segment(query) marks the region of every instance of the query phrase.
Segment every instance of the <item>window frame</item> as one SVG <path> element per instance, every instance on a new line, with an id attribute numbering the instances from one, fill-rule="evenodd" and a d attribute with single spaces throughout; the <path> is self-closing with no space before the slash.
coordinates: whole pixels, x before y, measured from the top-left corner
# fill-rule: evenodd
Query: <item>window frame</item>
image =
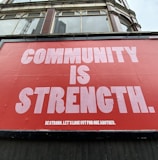
<path id="1" fill-rule="evenodd" d="M 0 21 L 2 22 L 6 22 L 6 25 L 8 20 L 8 24 L 10 23 L 14 23 L 17 25 L 11 25 L 14 27 L 9 29 L 11 30 L 9 31 L 5 34 L 0 34 L 1 35 L 21 35 L 25 34 L 26 35 L 30 34 L 34 34 L 33 31 L 35 29 L 35 34 L 41 34 L 41 32 L 45 17 L 46 13 L 46 11 L 42 11 L 36 12 L 38 11 L 34 11 L 30 12 L 26 12 L 12 13 L 1 14 L 0 17 Z M 20 28 L 20 32 L 16 32 L 16 31 L 21 25 L 22 27 Z M 42 23 L 41 27 L 39 27 L 40 23 Z M 41 31 L 36 31 L 39 29 Z M 31 31 L 33 33 L 28 33 Z M 33 14 L 35 15 L 30 15 Z M 30 28 L 33 27 L 32 29 Z M 37 14 L 38 12 L 38 16 Z M 35 24 L 35 28 L 34 27 Z M 22 24 L 23 23 L 25 24 Z M 27 27 L 29 28 L 26 28 Z M 25 30 L 26 29 L 28 30 Z M 37 33 L 38 32 L 40 33 Z"/>
<path id="2" fill-rule="evenodd" d="M 55 11 L 55 13 L 53 21 L 50 32 L 50 34 L 61 34 L 60 32 L 56 32 L 55 29 L 57 18 L 64 17 L 79 17 L 81 19 L 80 28 L 80 32 L 72 32 L 75 33 L 96 33 L 94 32 L 93 31 L 87 32 L 83 31 L 83 27 L 81 26 L 85 25 L 83 23 L 83 18 L 86 17 L 94 16 L 94 17 L 96 16 L 105 17 L 105 24 L 108 29 L 108 31 L 98 32 L 97 33 L 106 33 L 113 32 L 112 25 L 110 19 L 110 18 L 106 9 L 83 9 L 63 10 L 59 10 L 59 9 Z M 74 13 L 74 14 L 72 15 L 68 14 L 70 15 L 62 14 L 65 13 Z M 64 32 L 67 33 L 72 33 L 70 32 Z M 87 14 L 90 13 L 92 14 Z M 76 13 L 76 15 L 75 13 L 75 11 Z M 78 13 L 77 15 L 77 11 Z"/>
<path id="3" fill-rule="evenodd" d="M 119 15 L 120 24 L 121 26 L 122 32 L 132 32 L 134 31 L 134 28 L 132 27 L 132 23 L 129 19 L 122 15 Z M 122 25 L 127 27 L 127 30 L 125 31 L 123 29 Z"/>

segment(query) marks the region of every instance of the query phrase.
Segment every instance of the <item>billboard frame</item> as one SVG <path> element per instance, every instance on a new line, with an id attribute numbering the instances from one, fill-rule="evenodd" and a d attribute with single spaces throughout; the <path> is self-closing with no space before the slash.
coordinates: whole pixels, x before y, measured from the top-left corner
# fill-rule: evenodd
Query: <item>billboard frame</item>
<path id="1" fill-rule="evenodd" d="M 144 139 L 157 138 L 158 136 L 158 132 L 154 130 L 143 130 L 133 131 L 129 130 L 119 131 L 120 130 L 114 131 L 101 131 L 97 132 L 93 131 L 45 131 L 31 131 L 33 130 L 27 131 L 20 131 L 22 130 L 13 131 L 7 130 L 9 131 L 3 130 L 5 131 L 1 130 L 0 133 L 0 137 L 2 138 L 6 138 L 27 139 L 42 139 L 40 138 L 47 139 L 76 139 L 80 135 L 79 139 L 95 139 L 93 138 L 98 139 L 116 138 L 122 139 L 126 138 L 139 139 Z M 139 32 L 137 33 L 122 33 L 106 34 L 102 35 L 98 34 L 94 34 L 84 35 L 86 34 L 70 35 L 56 35 L 52 36 L 48 35 L 40 36 L 13 36 L 1 37 L 0 46 L 0 48 L 2 48 L 4 44 L 9 42 L 13 43 L 22 42 L 41 42 L 65 41 L 77 41 L 98 40 L 148 40 L 157 40 L 158 38 L 158 33 L 156 32 Z"/>

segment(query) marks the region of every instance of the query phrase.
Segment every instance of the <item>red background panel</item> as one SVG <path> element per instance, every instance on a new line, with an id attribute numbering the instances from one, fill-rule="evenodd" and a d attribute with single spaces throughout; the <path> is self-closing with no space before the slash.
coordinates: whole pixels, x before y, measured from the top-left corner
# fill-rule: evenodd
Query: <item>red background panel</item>
<path id="1" fill-rule="evenodd" d="M 29 42 L 9 43 L 5 43 L 0 50 L 0 130 L 56 130 L 60 131 L 67 130 L 98 131 L 102 130 L 106 131 L 113 130 L 123 130 L 121 131 L 129 130 L 133 131 L 138 130 L 158 130 L 158 60 L 158 40 L 102 40 L 100 41 L 70 41 L 48 42 Z M 33 49 L 36 51 L 41 48 L 47 49 L 50 48 L 93 48 L 95 47 L 136 47 L 136 51 L 138 62 L 136 63 L 132 62 L 128 54 L 124 50 L 122 53 L 124 59 L 124 63 L 119 63 L 116 55 L 113 51 L 114 63 L 95 63 L 94 61 L 91 63 L 71 64 L 44 64 L 46 63 L 36 64 L 32 62 L 28 64 L 22 64 L 21 61 L 22 54 L 28 49 Z M 34 113 L 35 106 L 37 99 L 37 94 L 27 95 L 27 97 L 32 102 L 29 108 L 25 113 L 19 114 L 15 109 L 16 104 L 21 102 L 19 98 L 19 95 L 22 90 L 27 87 L 35 91 L 35 88 L 40 87 L 60 87 L 65 91 L 63 99 L 65 105 L 68 100 L 73 101 L 73 105 L 79 105 L 79 113 L 68 113 L 65 111 L 61 113 L 53 112 L 55 113 L 47 113 L 47 111 L 50 94 L 45 94 L 41 113 Z M 87 113 L 80 113 L 80 93 L 73 94 L 74 101 L 66 95 L 68 87 L 76 87 L 80 90 L 83 86 L 87 88 L 92 87 L 95 89 L 95 94 L 99 87 L 107 87 L 112 94 L 109 96 L 105 96 L 105 105 L 108 98 L 113 100 L 113 109 L 108 113 L 103 113 L 98 107 L 98 99 L 96 99 L 97 113 L 90 113 L 88 110 Z M 111 86 L 120 87 L 125 87 L 127 93 L 127 86 L 136 86 L 140 87 L 149 112 L 143 113 L 134 113 L 131 106 L 131 102 L 128 93 L 123 94 L 127 112 L 125 113 L 120 113 L 118 105 L 118 101 L 123 105 L 122 99 L 111 92 Z M 90 71 L 86 71 L 90 79 L 87 83 L 82 84 L 77 81 L 76 84 L 70 84 L 70 68 L 74 65 L 78 68 L 83 65 L 88 67 Z M 51 121 L 49 125 L 45 125 L 46 121 Z M 109 124 L 101 124 L 101 121 L 107 122 Z M 93 106 L 93 100 L 91 103 Z"/>

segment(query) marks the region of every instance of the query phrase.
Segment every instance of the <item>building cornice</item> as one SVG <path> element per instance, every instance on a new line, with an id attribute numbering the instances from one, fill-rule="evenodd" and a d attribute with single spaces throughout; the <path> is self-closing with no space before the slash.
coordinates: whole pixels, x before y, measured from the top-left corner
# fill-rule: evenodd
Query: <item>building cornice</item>
<path id="1" fill-rule="evenodd" d="M 115 7 L 129 14 L 133 14 L 131 15 L 135 16 L 135 12 L 130 9 L 127 8 L 117 3 L 113 0 L 54 0 L 52 1 L 34 2 L 20 3 L 16 3 L 0 4 L 0 11 L 3 12 L 11 10 L 14 11 L 20 10 L 24 10 L 41 9 L 53 8 L 55 6 L 66 6 L 70 5 L 74 7 L 76 5 L 77 7 L 81 7 L 81 4 L 85 6 L 85 7 L 90 5 L 90 7 L 94 7 L 105 6 L 105 3 L 112 3 L 110 4 L 115 5 Z M 89 4 L 90 2 L 91 4 L 91 5 Z"/>

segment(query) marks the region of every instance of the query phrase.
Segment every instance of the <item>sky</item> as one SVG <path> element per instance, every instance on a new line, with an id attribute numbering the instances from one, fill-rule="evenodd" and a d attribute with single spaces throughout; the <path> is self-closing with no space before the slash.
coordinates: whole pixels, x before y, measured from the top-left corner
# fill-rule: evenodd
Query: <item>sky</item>
<path id="1" fill-rule="evenodd" d="M 140 29 L 143 31 L 158 31 L 158 0 L 127 0 L 128 3 L 130 7 L 133 11 L 135 11 L 137 19 L 142 28 Z"/>

